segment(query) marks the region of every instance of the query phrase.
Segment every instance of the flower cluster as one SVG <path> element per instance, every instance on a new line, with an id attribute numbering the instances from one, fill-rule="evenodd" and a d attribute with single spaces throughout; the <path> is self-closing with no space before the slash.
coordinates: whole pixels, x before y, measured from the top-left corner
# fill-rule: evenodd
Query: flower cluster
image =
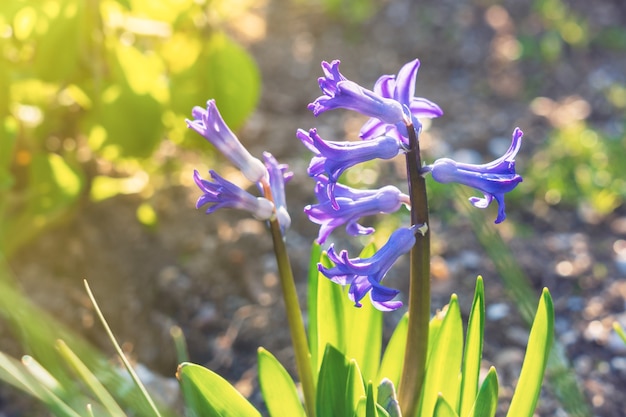
<path id="1" fill-rule="evenodd" d="M 212 144 L 240 170 L 246 178 L 257 185 L 261 193 L 261 197 L 256 197 L 238 186 L 220 176 L 214 170 L 209 171 L 213 182 L 202 178 L 198 172 L 194 170 L 194 181 L 203 193 L 197 201 L 196 206 L 198 208 L 208 205 L 206 212 L 210 213 L 221 208 L 235 208 L 250 212 L 254 217 L 260 220 L 276 219 L 283 233 L 289 228 L 291 220 L 286 208 L 284 185 L 292 176 L 286 165 L 278 163 L 274 157 L 268 152 L 264 153 L 264 163 L 252 156 L 226 124 L 218 110 L 214 100 L 208 100 L 206 109 L 199 107 L 194 107 L 192 111 L 193 120 L 186 120 L 187 126 L 201 135 Z"/>
<path id="2" fill-rule="evenodd" d="M 330 110 L 341 108 L 358 112 L 370 118 L 360 130 L 361 141 L 328 141 L 321 138 L 316 129 L 298 130 L 297 137 L 314 155 L 309 165 L 308 174 L 316 180 L 315 193 L 319 203 L 305 207 L 305 212 L 311 221 L 320 225 L 317 242 L 323 244 L 334 229 L 344 225 L 350 235 L 366 235 L 374 232 L 374 228 L 362 226 L 359 222 L 362 217 L 383 213 L 393 213 L 403 205 L 411 206 L 409 197 L 393 186 L 386 186 L 377 190 L 357 190 L 338 183 L 339 178 L 344 171 L 360 163 L 376 159 L 389 159 L 411 150 L 410 132 L 419 135 L 421 128 L 420 118 L 435 118 L 444 114 L 439 106 L 427 99 L 415 96 L 415 85 L 420 62 L 416 59 L 404 65 L 397 75 L 385 75 L 379 78 L 371 91 L 348 79 L 339 71 L 339 61 L 321 63 L 324 74 L 318 81 L 323 94 L 308 106 L 315 116 Z M 403 304 L 394 299 L 399 292 L 380 283 L 396 260 L 414 246 L 416 233 L 424 233 L 429 225 L 413 225 L 408 228 L 402 228 L 392 233 L 387 242 L 374 256 L 366 259 L 356 258 L 350 259 L 346 250 L 337 254 L 333 245 L 328 250 L 328 257 L 336 265 L 330 269 L 319 263 L 318 269 L 335 283 L 349 286 L 349 298 L 360 308 L 363 297 L 369 293 L 372 304 L 380 310 L 395 310 Z M 522 179 L 515 171 L 514 159 L 521 145 L 522 130 L 515 129 L 511 146 L 502 157 L 488 164 L 478 165 L 459 163 L 447 158 L 440 159 L 421 168 L 421 175 L 430 173 L 435 181 L 443 183 L 454 182 L 470 186 L 484 193 L 484 198 L 475 197 L 470 200 L 476 207 L 485 208 L 495 199 L 499 207 L 496 223 L 505 220 L 504 194 L 512 190 Z"/>

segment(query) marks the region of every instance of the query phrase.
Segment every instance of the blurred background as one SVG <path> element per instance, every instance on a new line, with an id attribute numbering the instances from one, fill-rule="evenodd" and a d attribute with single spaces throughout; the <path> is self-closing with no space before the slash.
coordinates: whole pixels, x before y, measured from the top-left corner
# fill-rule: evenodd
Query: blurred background
<path id="1" fill-rule="evenodd" d="M 502 411 L 506 409 L 528 338 L 527 305 L 535 306 L 542 287 L 549 286 L 555 300 L 557 349 L 537 415 L 626 416 L 626 350 L 610 328 L 615 320 L 626 326 L 626 133 L 626 4 L 620 1 L 510 0 L 437 1 L 373 0 L 26 0 L 0 4 L 0 349 L 14 358 L 28 353 L 62 374 L 53 346 L 59 336 L 88 342 L 107 359 L 114 352 L 96 319 L 81 282 L 87 278 L 125 352 L 143 367 L 166 403 L 177 408 L 175 373 L 177 361 L 170 328 L 180 325 L 187 340 L 190 358 L 224 375 L 256 403 L 261 403 L 256 385 L 256 347 L 265 346 L 293 370 L 271 244 L 262 224 L 232 210 L 207 216 L 193 207 L 199 194 L 192 180 L 193 168 L 205 174 L 210 168 L 243 187 L 251 185 L 204 140 L 185 127 L 192 108 L 214 97 L 223 116 L 254 156 L 268 150 L 296 174 L 286 191 L 293 224 L 287 238 L 303 300 L 309 248 L 318 231 L 301 212 L 313 199 L 313 181 L 306 177 L 309 154 L 295 137 L 295 129 L 315 127 L 329 140 L 356 139 L 363 117 L 345 112 L 332 112 L 315 119 L 305 107 L 319 95 L 320 61 L 340 59 L 343 75 L 369 88 L 381 74 L 393 74 L 414 57 L 422 61 L 416 93 L 439 104 L 445 116 L 426 123 L 420 139 L 427 163 L 442 156 L 475 163 L 487 162 L 503 154 L 517 125 L 526 133 L 516 163 L 525 181 L 507 197 L 507 221 L 493 229 L 494 206 L 482 213 L 462 206 L 466 192 L 429 182 L 433 237 L 434 309 L 442 309 L 452 292 L 458 293 L 467 315 L 477 274 L 484 276 L 487 290 L 485 369 L 495 363 L 501 380 Z M 346 182 L 363 187 L 404 183 L 402 160 L 362 165 L 346 174 Z M 36 415 L 39 405 L 7 384 L 0 383 L 0 416 Z M 407 219 L 406 212 L 384 219 L 371 219 L 382 230 L 392 230 Z M 390 285 L 403 288 L 407 272 L 406 259 L 389 275 Z M 337 233 L 337 243 L 357 251 L 360 243 Z M 389 328 L 399 317 L 388 314 Z"/>

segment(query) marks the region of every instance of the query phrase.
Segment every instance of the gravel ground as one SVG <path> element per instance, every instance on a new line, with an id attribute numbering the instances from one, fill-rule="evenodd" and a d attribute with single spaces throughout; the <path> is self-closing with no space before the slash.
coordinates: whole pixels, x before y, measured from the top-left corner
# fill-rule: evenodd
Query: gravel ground
<path id="1" fill-rule="evenodd" d="M 528 156 L 541 145 L 552 126 L 584 118 L 598 128 L 622 121 L 624 116 L 602 104 L 597 79 L 615 74 L 624 83 L 625 54 L 597 47 L 566 49 L 562 59 L 549 65 L 516 58 L 515 34 L 537 35 L 544 29 L 530 5 L 522 1 L 507 1 L 501 6 L 478 0 L 467 4 L 447 0 L 415 6 L 411 1 L 389 1 L 368 23 L 350 25 L 327 17 L 316 8 L 274 0 L 254 11 L 268 20 L 264 32 L 252 31 L 256 26 L 233 27 L 231 32 L 247 46 L 258 62 L 264 82 L 261 102 L 240 136 L 254 155 L 268 149 L 297 174 L 287 190 L 294 225 L 287 236 L 297 282 L 304 298 L 308 248 L 317 231 L 300 210 L 312 200 L 313 182 L 305 176 L 307 153 L 294 137 L 295 129 L 318 126 L 329 137 L 353 136 L 360 120 L 340 111 L 314 119 L 305 106 L 320 94 L 316 84 L 321 60 L 341 59 L 344 75 L 367 86 L 381 74 L 396 73 L 402 64 L 418 56 L 422 62 L 417 86 L 418 94 L 439 103 L 446 114 L 426 128 L 421 140 L 429 158 L 449 155 L 482 161 L 493 158 L 492 149 L 501 149 L 516 125 L 525 131 L 525 144 L 517 159 L 522 175 Z M 157 374 L 172 378 L 176 365 L 168 330 L 173 323 L 183 327 L 192 359 L 228 377 L 257 404 L 260 400 L 256 384 L 256 348 L 262 344 L 286 364 L 293 363 L 279 291 L 272 248 L 263 225 L 233 211 L 206 216 L 192 208 L 198 193 L 193 187 L 176 186 L 158 191 L 151 200 L 159 216 L 158 228 L 149 231 L 136 221 L 137 196 L 119 196 L 97 204 L 85 204 L 74 219 L 38 238 L 11 262 L 23 290 L 60 320 L 82 329 L 88 338 L 109 352 L 108 343 L 86 303 L 81 281 L 87 277 L 118 337 L 139 361 Z M 571 207 L 536 204 L 532 206 L 510 205 L 501 232 L 538 294 L 543 286 L 550 287 L 556 307 L 556 338 L 562 343 L 594 415 L 610 417 L 626 416 L 626 364 L 626 349 L 609 329 L 616 319 L 626 326 L 626 209 L 622 206 L 606 218 L 594 219 Z M 459 294 L 464 315 L 469 311 L 475 276 L 483 275 L 487 290 L 488 319 L 486 328 L 485 369 L 493 363 L 499 372 L 503 408 L 508 404 L 522 360 L 528 330 L 504 290 L 494 266 L 473 235 L 467 218 L 447 212 L 433 212 L 433 309 L 442 308 L 453 292 Z M 626 8 L 621 2 L 605 0 L 592 3 L 571 1 L 570 9 L 587 19 L 591 31 L 626 22 Z M 27 403 L 0 386 L 0 415 L 31 415 Z M 554 389 L 545 388 L 537 416 L 567 416 L 554 397 Z M 388 279 L 401 289 L 408 266 L 403 258 Z M 382 170 L 391 182 L 402 183 L 402 171 L 391 161 Z M 539 112 L 537 96 L 550 98 L 562 112 Z M 2 349 L 19 356 L 19 348 L 3 336 Z M 392 325 L 398 315 L 390 315 L 385 319 Z M 339 234 L 340 244 L 349 243 Z"/>

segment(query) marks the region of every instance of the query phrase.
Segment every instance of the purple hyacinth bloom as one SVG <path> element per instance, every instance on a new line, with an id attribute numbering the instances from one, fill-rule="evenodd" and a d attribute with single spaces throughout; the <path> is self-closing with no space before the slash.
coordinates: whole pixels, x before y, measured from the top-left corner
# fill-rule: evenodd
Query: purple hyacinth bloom
<path id="1" fill-rule="evenodd" d="M 330 63 L 323 61 L 321 65 L 325 76 L 318 79 L 319 86 L 324 94 L 308 105 L 308 109 L 316 116 L 326 111 L 338 108 L 343 108 L 356 111 L 365 115 L 377 118 L 389 124 L 401 123 L 405 118 L 402 105 L 390 97 L 386 98 L 347 79 L 339 72 L 340 60 L 335 60 Z"/>
<path id="2" fill-rule="evenodd" d="M 420 124 L 417 118 L 433 118 L 441 116 L 444 113 L 438 105 L 424 98 L 414 96 L 417 74 L 420 64 L 419 60 L 415 59 L 402 67 L 397 76 L 391 75 L 384 75 L 378 79 L 374 87 L 374 92 L 383 97 L 394 100 L 409 108 L 413 124 L 419 130 Z M 360 134 L 361 138 L 365 140 L 377 137 L 383 135 L 391 136 L 401 141 L 406 145 L 408 140 L 405 126 L 391 125 L 376 118 L 371 118 L 362 126 Z"/>
<path id="3" fill-rule="evenodd" d="M 313 128 L 307 132 L 301 129 L 297 130 L 297 136 L 309 150 L 315 154 L 308 168 L 308 174 L 313 177 L 324 174 L 328 175 L 329 183 L 327 189 L 328 196 L 334 208 L 339 208 L 333 195 L 335 184 L 343 172 L 350 167 L 366 161 L 377 159 L 391 159 L 403 151 L 401 143 L 392 137 L 380 137 L 369 141 L 351 142 L 343 142 L 325 141 L 317 134 L 317 130 Z"/>
<path id="4" fill-rule="evenodd" d="M 207 102 L 207 106 L 206 110 L 197 106 L 192 109 L 193 120 L 186 119 L 187 125 L 201 135 L 211 143 L 235 165 L 239 169 L 240 169 L 246 178 L 255 183 L 264 178 L 267 172 L 263 163 L 258 159 L 251 155 L 225 123 L 216 106 L 215 101 L 212 99 Z"/>
<path id="5" fill-rule="evenodd" d="M 272 202 L 262 197 L 256 197 L 218 175 L 214 170 L 209 171 L 214 182 L 203 179 L 198 172 L 194 170 L 194 180 L 203 193 L 198 199 L 196 205 L 198 209 L 204 205 L 211 204 L 206 211 L 207 215 L 221 208 L 235 208 L 247 211 L 253 214 L 254 217 L 260 220 L 267 220 L 271 218 L 274 212 L 274 206 Z"/>
<path id="6" fill-rule="evenodd" d="M 381 281 L 398 258 L 409 251 L 415 243 L 415 226 L 408 228 L 402 228 L 395 231 L 390 237 L 386 244 L 370 258 L 357 258 L 349 259 L 347 251 L 343 250 L 337 256 L 332 245 L 328 250 L 328 257 L 336 265 L 330 269 L 318 263 L 318 270 L 335 283 L 350 286 L 348 295 L 357 308 L 363 306 L 360 302 L 369 291 L 373 306 L 382 311 L 388 311 L 395 310 L 402 306 L 402 301 L 393 300 L 400 291 L 381 285 Z"/>
<path id="7" fill-rule="evenodd" d="M 272 195 L 272 200 L 275 206 L 277 219 L 283 235 L 290 226 L 291 222 L 291 219 L 286 207 L 285 187 L 285 183 L 293 177 L 293 173 L 288 171 L 288 166 L 285 164 L 279 164 L 272 154 L 268 152 L 263 153 L 265 164 L 269 174 L 269 182 Z"/>
<path id="8" fill-rule="evenodd" d="M 358 222 L 360 218 L 381 213 L 392 213 L 398 210 L 402 204 L 410 204 L 409 197 L 393 186 L 386 186 L 377 190 L 359 190 L 339 184 L 335 184 L 334 196 L 339 209 L 333 208 L 327 192 L 328 178 L 324 176 L 319 176 L 315 191 L 319 203 L 314 205 L 308 205 L 304 209 L 310 220 L 320 226 L 317 242 L 322 245 L 333 230 L 345 224 L 347 233 L 354 236 L 361 235 L 366 235 L 374 232 L 374 228 L 361 226 Z"/>
<path id="9" fill-rule="evenodd" d="M 506 219 L 504 194 L 514 189 L 522 181 L 522 177 L 515 172 L 515 157 L 521 147 L 523 132 L 517 127 L 512 136 L 512 142 L 506 153 L 496 160 L 486 164 L 478 165 L 461 163 L 445 158 L 435 161 L 433 165 L 424 167 L 424 172 L 431 172 L 434 179 L 441 183 L 447 183 L 454 182 L 469 186 L 483 192 L 485 198 L 473 197 L 469 201 L 477 208 L 486 208 L 494 198 L 498 204 L 498 213 L 495 223 L 499 223 Z"/>

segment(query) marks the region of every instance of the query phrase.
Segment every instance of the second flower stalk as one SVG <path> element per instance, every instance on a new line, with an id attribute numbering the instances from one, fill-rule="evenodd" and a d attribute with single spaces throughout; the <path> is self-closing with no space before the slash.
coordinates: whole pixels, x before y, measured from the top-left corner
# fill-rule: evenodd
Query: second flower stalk
<path id="1" fill-rule="evenodd" d="M 383 213 L 392 213 L 404 205 L 411 208 L 411 224 L 392 233 L 385 245 L 369 258 L 350 258 L 347 251 L 336 252 L 332 244 L 328 250 L 328 258 L 334 263 L 333 267 L 318 266 L 319 271 L 335 283 L 349 287 L 348 296 L 357 308 L 368 293 L 373 306 L 383 311 L 399 309 L 404 303 L 397 299 L 398 290 L 384 286 L 382 282 L 390 268 L 401 255 L 410 252 L 409 323 L 404 365 L 399 387 L 399 402 L 404 416 L 413 417 L 417 410 L 426 363 L 430 314 L 430 236 L 425 175 L 430 173 L 435 181 L 446 183 L 454 182 L 473 187 L 484 194 L 484 198 L 474 197 L 470 200 L 476 207 L 485 208 L 495 199 L 498 204 L 497 224 L 505 219 L 504 194 L 515 188 L 522 179 L 515 171 L 515 157 L 521 146 L 522 131 L 515 128 L 510 148 L 504 155 L 491 163 L 476 165 L 460 163 L 444 157 L 429 165 L 422 164 L 419 142 L 421 127 L 419 118 L 440 117 L 443 113 L 435 103 L 414 95 L 419 61 L 413 60 L 402 67 L 397 75 L 381 76 L 371 91 L 347 79 L 339 70 L 339 61 L 321 63 L 324 74 L 318 81 L 323 94 L 307 107 L 317 116 L 329 110 L 341 108 L 356 111 L 371 118 L 361 128 L 361 142 L 325 141 L 315 129 L 299 130 L 296 135 L 313 154 L 307 173 L 317 181 L 315 192 L 319 202 L 304 208 L 311 221 L 320 225 L 317 242 L 322 245 L 335 229 L 344 225 L 350 235 L 366 235 L 374 232 L 374 228 L 362 226 L 359 222 L 362 217 Z M 267 221 L 272 235 L 291 334 L 307 412 L 310 417 L 315 415 L 315 379 L 312 373 L 309 349 L 291 268 L 285 245 L 285 234 L 291 223 L 286 207 L 284 185 L 293 175 L 269 153 L 264 153 L 264 163 L 250 155 L 222 119 L 213 100 L 209 100 L 206 110 L 198 107 L 193 109 L 194 120 L 187 120 L 188 126 L 203 136 L 224 154 L 259 189 L 261 196 L 256 197 L 211 171 L 212 181 L 203 179 L 196 171 L 193 178 L 203 193 L 198 200 L 197 207 L 208 205 L 207 214 L 225 206 L 246 210 L 258 219 Z M 340 175 L 354 165 L 374 159 L 391 159 L 401 154 L 406 158 L 408 195 L 390 184 L 377 190 L 358 190 L 339 183 Z"/>

